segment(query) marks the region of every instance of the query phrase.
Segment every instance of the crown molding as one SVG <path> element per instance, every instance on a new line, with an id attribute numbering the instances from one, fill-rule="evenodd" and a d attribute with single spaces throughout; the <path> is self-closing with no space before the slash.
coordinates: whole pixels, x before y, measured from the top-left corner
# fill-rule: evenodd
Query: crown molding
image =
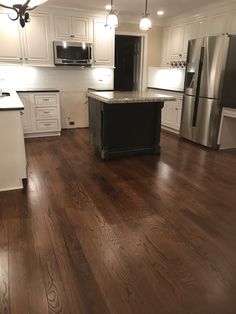
<path id="1" fill-rule="evenodd" d="M 205 5 L 197 9 L 189 10 L 188 11 L 178 15 L 172 17 L 164 18 L 162 24 L 162 26 L 166 26 L 164 27 L 170 26 L 176 24 L 192 22 L 194 18 L 194 20 L 200 19 L 207 16 L 212 15 L 220 14 L 221 13 L 226 13 L 231 14 L 229 13 L 236 9 L 236 0 L 232 0 L 228 1 L 219 1 L 211 4 Z"/>

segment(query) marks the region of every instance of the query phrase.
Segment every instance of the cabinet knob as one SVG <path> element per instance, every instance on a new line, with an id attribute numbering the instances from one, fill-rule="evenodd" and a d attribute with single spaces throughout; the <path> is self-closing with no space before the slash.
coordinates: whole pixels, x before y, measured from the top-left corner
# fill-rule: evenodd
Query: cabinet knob
<path id="1" fill-rule="evenodd" d="M 76 36 L 74 35 L 69 36 L 72 38 L 73 38 Z"/>
<path id="2" fill-rule="evenodd" d="M 26 61 L 28 61 L 28 58 L 25 58 Z"/>
<path id="3" fill-rule="evenodd" d="M 21 58 L 20 56 L 19 60 L 23 60 L 22 56 Z"/>

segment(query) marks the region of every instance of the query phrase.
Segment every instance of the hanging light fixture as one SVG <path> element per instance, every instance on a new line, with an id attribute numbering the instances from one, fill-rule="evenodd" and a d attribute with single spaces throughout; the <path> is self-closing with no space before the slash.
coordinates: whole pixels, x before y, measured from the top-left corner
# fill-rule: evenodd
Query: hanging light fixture
<path id="1" fill-rule="evenodd" d="M 106 22 L 105 26 L 112 27 L 118 27 L 118 16 L 117 12 L 114 8 L 113 4 L 113 0 L 111 0 L 111 2 L 110 9 L 106 18 Z"/>
<path id="2" fill-rule="evenodd" d="M 15 21 L 19 19 L 20 23 L 21 26 L 24 27 L 26 22 L 27 23 L 30 22 L 29 12 L 27 12 L 33 10 L 37 7 L 48 1 L 49 0 L 0 0 L 0 6 L 5 8 L 13 10 L 16 15 L 15 17 L 11 17 L 9 14 L 9 18 L 13 21 Z"/>
<path id="3" fill-rule="evenodd" d="M 145 0 L 145 13 L 143 14 L 141 19 L 140 22 L 139 26 L 140 30 L 144 30 L 146 31 L 150 29 L 151 29 L 152 25 L 152 23 L 149 17 L 149 14 L 147 12 L 147 0 Z"/>

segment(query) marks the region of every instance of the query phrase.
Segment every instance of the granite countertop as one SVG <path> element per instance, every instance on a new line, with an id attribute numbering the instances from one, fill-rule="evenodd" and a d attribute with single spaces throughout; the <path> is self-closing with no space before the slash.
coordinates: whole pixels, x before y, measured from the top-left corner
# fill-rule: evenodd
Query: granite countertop
<path id="1" fill-rule="evenodd" d="M 36 92 L 46 93 L 50 92 L 54 93 L 61 92 L 57 89 L 51 88 L 20 88 L 16 90 L 16 92 L 23 93 L 38 93 Z"/>
<path id="2" fill-rule="evenodd" d="M 157 91 L 161 93 L 164 93 L 168 95 L 183 95 L 184 93 L 184 91 L 182 90 L 172 90 L 157 88 L 152 87 L 148 87 L 149 90 Z"/>
<path id="3" fill-rule="evenodd" d="M 152 91 L 142 92 L 126 92 L 110 91 L 102 92 L 88 91 L 87 96 L 109 104 L 124 103 L 134 103 L 157 102 L 172 101 L 176 100 L 175 97 L 170 96 L 163 94 L 165 93 L 160 93 Z"/>
<path id="4" fill-rule="evenodd" d="M 9 93 L 10 93 L 10 96 L 6 96 L 0 97 L 0 111 L 4 111 L 19 110 L 23 110 L 24 108 L 24 107 L 19 97 L 16 92 L 17 91 L 11 90 L 4 90 L 4 92 Z"/>

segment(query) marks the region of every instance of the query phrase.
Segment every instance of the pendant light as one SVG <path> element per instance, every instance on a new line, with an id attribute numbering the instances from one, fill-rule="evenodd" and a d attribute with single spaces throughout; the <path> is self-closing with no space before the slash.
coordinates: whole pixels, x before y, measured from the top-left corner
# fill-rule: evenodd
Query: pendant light
<path id="1" fill-rule="evenodd" d="M 105 26 L 112 27 L 110 28 L 118 27 L 118 16 L 117 12 L 114 8 L 113 4 L 113 0 L 111 0 L 111 4 L 110 8 L 111 7 L 108 14 L 106 18 L 106 22 Z"/>
<path id="2" fill-rule="evenodd" d="M 150 29 L 151 29 L 152 25 L 152 23 L 149 17 L 149 14 L 147 12 L 147 0 L 145 0 L 145 13 L 143 14 L 141 19 L 140 22 L 139 26 L 140 30 L 142 30 L 146 31 Z"/>
<path id="3" fill-rule="evenodd" d="M 12 18 L 9 14 L 9 18 L 13 21 L 15 21 L 19 19 L 20 23 L 21 26 L 24 27 L 26 22 L 27 23 L 30 22 L 30 19 L 28 11 L 34 10 L 37 7 L 48 1 L 49 0 L 0 0 L 0 6 L 14 11 L 16 13 L 16 17 Z"/>

